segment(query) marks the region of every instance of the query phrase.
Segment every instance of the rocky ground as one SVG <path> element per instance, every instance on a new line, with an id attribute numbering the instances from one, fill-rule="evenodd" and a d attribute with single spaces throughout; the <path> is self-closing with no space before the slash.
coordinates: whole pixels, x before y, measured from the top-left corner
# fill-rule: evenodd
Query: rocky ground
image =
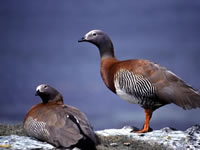
<path id="1" fill-rule="evenodd" d="M 153 150 L 151 149 L 158 150 L 191 150 L 200 149 L 200 125 L 195 125 L 185 131 L 178 131 L 174 129 L 168 128 L 164 128 L 159 130 L 155 130 L 151 132 L 142 134 L 130 133 L 130 131 L 134 129 L 130 127 L 125 127 L 121 129 L 109 129 L 98 131 L 96 133 L 99 139 L 100 144 L 97 146 L 97 150 Z M 23 150 L 32 149 L 55 149 L 53 146 L 47 143 L 38 141 L 32 138 L 26 136 L 24 132 L 21 123 L 16 125 L 0 125 L 0 149 L 25 149 Z"/>

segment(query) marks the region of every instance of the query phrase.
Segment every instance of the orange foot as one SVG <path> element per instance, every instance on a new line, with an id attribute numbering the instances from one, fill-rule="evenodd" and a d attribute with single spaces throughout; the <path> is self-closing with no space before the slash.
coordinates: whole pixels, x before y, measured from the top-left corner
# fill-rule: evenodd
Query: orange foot
<path id="1" fill-rule="evenodd" d="M 144 129 L 146 128 L 143 129 L 138 131 L 132 131 L 130 132 L 137 133 L 144 133 L 149 132 L 149 129 L 148 128 Z"/>

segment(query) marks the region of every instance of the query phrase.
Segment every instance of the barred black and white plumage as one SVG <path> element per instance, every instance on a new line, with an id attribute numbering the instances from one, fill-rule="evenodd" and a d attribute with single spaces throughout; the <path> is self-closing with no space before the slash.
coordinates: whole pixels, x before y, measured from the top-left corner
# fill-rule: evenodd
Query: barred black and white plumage
<path id="1" fill-rule="evenodd" d="M 31 117 L 29 117 L 24 124 L 24 127 L 25 131 L 28 130 L 30 131 L 26 133 L 28 134 L 28 135 L 32 137 L 37 137 L 41 140 L 48 140 L 48 139 L 50 135 L 49 131 L 47 130 L 46 123 L 41 121 L 38 121 L 38 120 Z"/>
<path id="2" fill-rule="evenodd" d="M 114 83 L 117 95 L 118 95 L 129 102 L 132 103 L 140 104 L 142 107 L 146 108 L 146 107 L 150 108 L 162 105 L 155 99 L 157 99 L 155 91 L 156 91 L 156 87 L 147 79 L 145 78 L 141 75 L 137 75 L 127 70 L 121 69 L 115 75 L 114 79 Z"/>

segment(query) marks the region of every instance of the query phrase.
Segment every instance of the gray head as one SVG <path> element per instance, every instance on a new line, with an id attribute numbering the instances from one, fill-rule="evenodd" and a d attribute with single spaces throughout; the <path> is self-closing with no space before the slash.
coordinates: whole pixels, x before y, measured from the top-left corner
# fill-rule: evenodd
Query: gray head
<path id="1" fill-rule="evenodd" d="M 50 101 L 54 101 L 61 100 L 62 102 L 62 95 L 54 88 L 47 84 L 42 84 L 38 86 L 37 86 L 35 95 L 38 96 L 40 96 L 41 100 L 42 98 L 43 103 L 48 103 Z"/>
<path id="2" fill-rule="evenodd" d="M 104 32 L 100 30 L 93 30 L 89 31 L 89 32 L 85 34 L 85 36 L 81 38 L 78 42 L 89 42 L 97 46 L 98 47 L 100 52 L 101 58 L 104 57 L 114 57 L 114 48 L 111 40 L 108 35 Z"/>

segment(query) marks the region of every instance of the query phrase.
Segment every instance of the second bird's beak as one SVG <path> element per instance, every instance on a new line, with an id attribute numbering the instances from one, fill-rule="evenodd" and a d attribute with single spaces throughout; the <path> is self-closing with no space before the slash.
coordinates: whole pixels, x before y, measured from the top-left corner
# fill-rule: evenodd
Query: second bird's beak
<path id="1" fill-rule="evenodd" d="M 39 96 L 40 91 L 38 89 L 35 94 L 35 96 Z"/>
<path id="2" fill-rule="evenodd" d="M 82 36 L 82 38 L 78 40 L 78 42 L 82 42 L 87 41 L 84 36 L 83 38 Z"/>

